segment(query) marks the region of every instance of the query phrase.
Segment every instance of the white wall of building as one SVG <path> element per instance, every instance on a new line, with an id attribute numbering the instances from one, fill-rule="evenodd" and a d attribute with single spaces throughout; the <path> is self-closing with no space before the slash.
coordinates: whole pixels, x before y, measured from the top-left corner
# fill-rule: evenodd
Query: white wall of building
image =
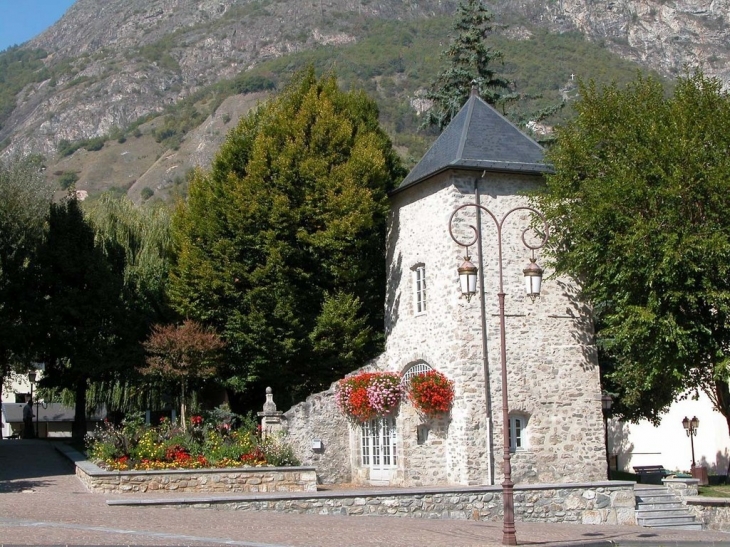
<path id="1" fill-rule="evenodd" d="M 645 420 L 635 424 L 613 420 L 609 422 L 608 432 L 610 453 L 618 456 L 618 468 L 632 473 L 632 466 L 663 465 L 667 470 L 689 472 L 692 460 L 691 443 L 681 423 L 685 416 L 691 419 L 695 416 L 699 419 L 700 424 L 694 439 L 695 460 L 698 466 L 706 466 L 710 474 L 726 474 L 730 457 L 730 437 L 726 420 L 721 414 L 714 409 L 708 397 L 703 393 L 696 399 L 690 398 L 674 403 L 663 416 L 658 427 Z"/>

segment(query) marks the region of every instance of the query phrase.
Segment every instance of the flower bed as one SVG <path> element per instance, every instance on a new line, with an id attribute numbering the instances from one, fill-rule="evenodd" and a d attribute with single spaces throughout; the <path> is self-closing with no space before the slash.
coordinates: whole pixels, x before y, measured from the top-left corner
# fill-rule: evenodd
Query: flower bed
<path id="1" fill-rule="evenodd" d="M 372 373 L 361 373 L 339 381 L 336 394 L 336 401 L 341 411 L 354 421 L 360 423 L 395 412 L 402 398 L 404 392 L 401 382 L 401 374 L 386 372 L 374 372 Z"/>
<path id="2" fill-rule="evenodd" d="M 269 437 L 263 438 L 253 419 L 242 420 L 225 409 L 210 412 L 206 417 L 192 416 L 185 428 L 164 418 L 157 427 L 145 425 L 140 415 L 131 416 L 119 426 L 106 422 L 87 437 L 87 446 L 90 459 L 101 468 L 110 471 L 221 468 L 273 466 L 277 467 L 298 465 L 292 449 L 279 438 Z"/>

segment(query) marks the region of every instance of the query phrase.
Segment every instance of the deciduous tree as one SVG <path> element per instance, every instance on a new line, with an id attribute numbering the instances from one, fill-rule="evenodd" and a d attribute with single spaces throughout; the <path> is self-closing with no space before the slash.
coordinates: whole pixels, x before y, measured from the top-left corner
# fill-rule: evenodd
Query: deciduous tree
<path id="1" fill-rule="evenodd" d="M 11 364 L 21 368 L 29 364 L 32 336 L 29 329 L 28 314 L 32 307 L 29 291 L 32 282 L 29 277 L 30 267 L 42 236 L 52 196 L 52 189 L 42 173 L 42 162 L 39 156 L 15 157 L 0 162 L 0 387 L 4 383 L 11 370 Z"/>
<path id="2" fill-rule="evenodd" d="M 124 278 L 124 252 L 120 246 L 109 244 L 104 247 L 95 240 L 94 230 L 84 215 L 77 199 L 72 195 L 65 200 L 51 205 L 47 235 L 39 248 L 37 281 L 33 291 L 36 295 L 36 322 L 43 329 L 39 344 L 47 358 L 45 385 L 72 390 L 75 397 L 74 437 L 83 437 L 86 432 L 86 393 L 90 382 L 107 379 L 120 367 L 129 366 L 125 359 L 120 358 L 126 340 L 124 332 L 128 318 L 123 300 Z"/>
<path id="3" fill-rule="evenodd" d="M 213 376 L 225 344 L 217 334 L 194 321 L 186 320 L 181 326 L 169 325 L 157 325 L 153 327 L 152 332 L 144 344 L 147 354 L 147 366 L 141 370 L 143 374 L 158 377 L 176 383 L 180 390 L 181 422 L 186 429 L 186 403 L 190 387 L 195 385 L 196 381 Z"/>
<path id="4" fill-rule="evenodd" d="M 730 98 L 720 82 L 697 73 L 680 78 L 672 95 L 668 97 L 659 81 L 641 77 L 623 90 L 614 85 L 600 90 L 594 84 L 581 85 L 576 119 L 559 130 L 557 144 L 547 154 L 556 171 L 547 180 L 547 192 L 537 200 L 553 226 L 550 247 L 557 272 L 570 274 L 581 281 L 584 295 L 595 307 L 604 386 L 618 393 L 617 412 L 625 418 L 659 420 L 662 411 L 688 390 L 704 390 L 730 424 L 730 392 L 728 388 L 730 356 L 730 137 Z"/>
<path id="5" fill-rule="evenodd" d="M 93 407 L 103 404 L 110 410 L 126 411 L 160 407 L 162 393 L 150 386 L 148 381 L 140 376 L 136 369 L 146 362 L 142 342 L 149 336 L 153 324 L 164 324 L 175 320 L 176 316 L 169 305 L 166 291 L 171 257 L 170 209 L 166 206 L 158 205 L 139 207 L 126 197 L 120 197 L 107 193 L 84 209 L 94 229 L 96 242 L 102 249 L 119 248 L 124 252 L 124 278 L 123 297 L 125 316 L 120 334 L 124 336 L 125 342 L 120 348 L 119 361 L 124 360 L 128 366 L 118 368 L 116 376 L 94 384 L 89 391 L 88 406 Z"/>

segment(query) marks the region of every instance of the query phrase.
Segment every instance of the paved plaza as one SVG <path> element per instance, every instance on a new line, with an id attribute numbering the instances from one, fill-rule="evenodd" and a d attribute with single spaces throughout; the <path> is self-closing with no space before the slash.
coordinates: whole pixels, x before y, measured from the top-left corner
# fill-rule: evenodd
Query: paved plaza
<path id="1" fill-rule="evenodd" d="M 215 508 L 177 507 L 108 506 L 106 500 L 124 497 L 120 495 L 91 494 L 75 476 L 73 465 L 55 450 L 52 442 L 40 440 L 2 440 L 0 444 L 0 546 L 17 545 L 158 545 L 281 547 L 354 547 L 365 546 L 442 547 L 498 546 L 501 542 L 501 522 L 485 522 L 450 520 L 432 520 L 388 517 L 347 517 L 235 511 Z M 683 545 L 730 546 L 730 535 L 718 532 L 658 531 L 637 527 L 520 523 L 516 524 L 519 544 L 552 547 L 559 545 L 679 546 Z"/>

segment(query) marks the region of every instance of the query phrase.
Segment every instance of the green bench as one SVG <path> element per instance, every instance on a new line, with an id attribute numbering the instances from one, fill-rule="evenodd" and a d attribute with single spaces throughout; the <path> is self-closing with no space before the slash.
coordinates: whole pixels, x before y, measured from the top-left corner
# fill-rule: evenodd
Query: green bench
<path id="1" fill-rule="evenodd" d="M 649 465 L 647 466 L 633 466 L 633 470 L 639 477 L 639 483 L 646 484 L 662 484 L 662 479 L 672 473 L 668 472 L 662 465 Z"/>

